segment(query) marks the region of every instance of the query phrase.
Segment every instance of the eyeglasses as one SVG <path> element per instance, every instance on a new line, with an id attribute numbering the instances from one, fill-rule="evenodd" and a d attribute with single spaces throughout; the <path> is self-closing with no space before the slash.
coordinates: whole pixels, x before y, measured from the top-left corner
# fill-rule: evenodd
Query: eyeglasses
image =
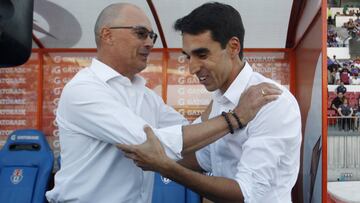
<path id="1" fill-rule="evenodd" d="M 144 40 L 148 39 L 146 38 L 149 37 L 153 40 L 153 43 L 154 45 L 157 39 L 157 34 L 152 31 L 150 31 L 146 28 L 142 26 L 115 26 L 113 27 L 108 27 L 111 29 L 132 29 L 135 33 L 139 39 Z"/>

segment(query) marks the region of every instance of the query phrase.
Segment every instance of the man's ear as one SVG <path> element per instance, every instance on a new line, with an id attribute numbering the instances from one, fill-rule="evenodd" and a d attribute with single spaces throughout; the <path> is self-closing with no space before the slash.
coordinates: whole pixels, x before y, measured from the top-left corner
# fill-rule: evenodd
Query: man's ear
<path id="1" fill-rule="evenodd" d="M 103 43 L 107 43 L 105 44 L 112 45 L 113 43 L 112 34 L 109 28 L 105 27 L 103 27 L 100 32 L 100 38 L 102 42 Z"/>
<path id="2" fill-rule="evenodd" d="M 233 37 L 228 41 L 228 45 L 227 45 L 229 49 L 231 56 L 232 57 L 238 57 L 241 47 L 241 45 L 239 39 L 237 37 Z"/>

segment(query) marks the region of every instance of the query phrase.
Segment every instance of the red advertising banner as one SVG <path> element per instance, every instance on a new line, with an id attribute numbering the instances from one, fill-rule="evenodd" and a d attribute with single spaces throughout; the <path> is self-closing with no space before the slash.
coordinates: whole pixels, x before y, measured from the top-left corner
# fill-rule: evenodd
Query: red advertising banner
<path id="1" fill-rule="evenodd" d="M 290 57 L 288 52 L 279 51 L 265 52 L 258 51 L 256 52 L 246 52 L 244 55 L 244 59 L 252 66 L 253 70 L 260 73 L 266 77 L 270 78 L 289 89 L 290 81 Z"/>
<path id="2" fill-rule="evenodd" d="M 190 121 L 192 121 L 199 117 L 203 111 L 204 111 L 211 100 L 210 96 L 211 94 L 206 90 L 204 86 L 200 84 L 198 78 L 195 76 L 190 74 L 188 64 L 185 56 L 180 52 L 171 52 L 169 59 L 169 64 L 167 72 L 168 74 L 167 97 L 167 103 L 181 113 L 185 117 Z"/>
<path id="3" fill-rule="evenodd" d="M 27 63 L 16 67 L 0 68 L 0 148 L 6 140 L 8 135 L 16 129 L 33 128 L 37 128 L 37 122 L 38 82 L 38 77 L 39 61 L 37 53 L 33 53 Z"/>
<path id="4" fill-rule="evenodd" d="M 0 148 L 8 136 L 14 130 L 24 128 L 37 128 L 37 123 L 41 122 L 42 130 L 47 136 L 47 138 L 56 157 L 60 150 L 58 138 L 59 134 L 55 120 L 56 110 L 61 93 L 64 86 L 79 70 L 90 65 L 92 59 L 97 54 L 94 52 L 45 52 L 42 54 L 33 53 L 29 61 L 20 67 L 0 68 Z M 141 74 L 147 81 L 147 86 L 167 100 L 166 103 L 173 107 L 189 120 L 192 121 L 200 116 L 210 102 L 211 98 L 211 94 L 200 84 L 198 78 L 190 74 L 188 68 L 188 63 L 185 56 L 180 51 L 170 51 L 166 61 L 163 51 L 155 51 L 150 54 L 147 68 Z M 274 79 L 284 86 L 289 87 L 290 69 L 290 63 L 289 56 L 287 52 L 266 51 L 262 52 L 258 51 L 245 53 L 245 59 L 251 64 L 255 71 L 259 72 L 265 76 Z M 39 91 L 42 91 L 42 106 L 39 106 L 38 99 Z M 42 108 L 41 121 L 37 121 L 38 108 Z M 43 70 L 43 80 L 39 82 L 39 70 Z M 39 57 L 42 57 L 42 69 L 39 68 L 40 61 Z M 163 81 L 167 81 L 164 92 Z M 42 81 L 42 90 L 39 90 L 39 85 Z"/>

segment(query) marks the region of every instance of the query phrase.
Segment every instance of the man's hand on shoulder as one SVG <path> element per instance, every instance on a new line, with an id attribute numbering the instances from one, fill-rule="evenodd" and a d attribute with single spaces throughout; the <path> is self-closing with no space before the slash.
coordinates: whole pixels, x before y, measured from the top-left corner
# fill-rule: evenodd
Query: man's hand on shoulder
<path id="1" fill-rule="evenodd" d="M 235 113 L 239 116 L 241 123 L 245 126 L 248 122 L 252 120 L 261 108 L 265 105 L 275 100 L 281 95 L 282 91 L 279 87 L 274 84 L 270 83 L 259 83 L 259 84 L 251 86 L 243 92 L 240 98 L 238 105 L 234 110 Z"/>

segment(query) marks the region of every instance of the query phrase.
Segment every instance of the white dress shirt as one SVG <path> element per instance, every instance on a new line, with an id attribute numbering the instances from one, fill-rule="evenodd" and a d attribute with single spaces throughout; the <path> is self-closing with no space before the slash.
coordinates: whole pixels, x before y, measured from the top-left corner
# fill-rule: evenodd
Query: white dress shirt
<path id="1" fill-rule="evenodd" d="M 244 129 L 240 130 L 236 130 L 234 134 L 229 134 L 210 145 L 196 152 L 197 159 L 200 165 L 205 171 L 212 172 L 214 176 L 226 177 L 237 181 L 244 196 L 245 202 L 250 203 L 286 203 L 291 202 L 291 190 L 297 179 L 300 161 L 301 131 L 301 124 L 300 113 L 297 102 L 290 92 L 286 88 L 280 87 L 284 91 L 277 100 L 266 105 L 259 111 L 254 119 L 248 123 Z M 211 118 L 234 108 L 238 103 L 240 96 L 244 90 L 250 86 L 263 82 L 276 83 L 253 71 L 251 67 L 246 62 L 246 65 L 224 94 L 219 91 L 214 92 L 212 109 L 209 117 Z"/>
<path id="2" fill-rule="evenodd" d="M 181 125 L 187 124 L 187 120 L 177 112 L 163 103 L 161 98 L 145 86 L 145 80 L 138 75 L 131 81 L 100 61 L 93 59 L 91 66 L 80 71 L 76 75 L 64 88 L 60 99 L 56 117 L 60 133 L 61 161 L 61 169 L 55 174 L 55 187 L 45 195 L 50 202 L 105 203 L 146 203 L 151 201 L 154 176 L 153 172 L 144 172 L 134 164 L 132 160 L 125 158 L 123 154 L 114 144 L 118 143 L 131 144 L 141 144 L 147 139 L 143 129 L 144 124 L 150 125 L 162 143 L 168 156 L 174 159 L 181 159 L 182 141 Z"/>

